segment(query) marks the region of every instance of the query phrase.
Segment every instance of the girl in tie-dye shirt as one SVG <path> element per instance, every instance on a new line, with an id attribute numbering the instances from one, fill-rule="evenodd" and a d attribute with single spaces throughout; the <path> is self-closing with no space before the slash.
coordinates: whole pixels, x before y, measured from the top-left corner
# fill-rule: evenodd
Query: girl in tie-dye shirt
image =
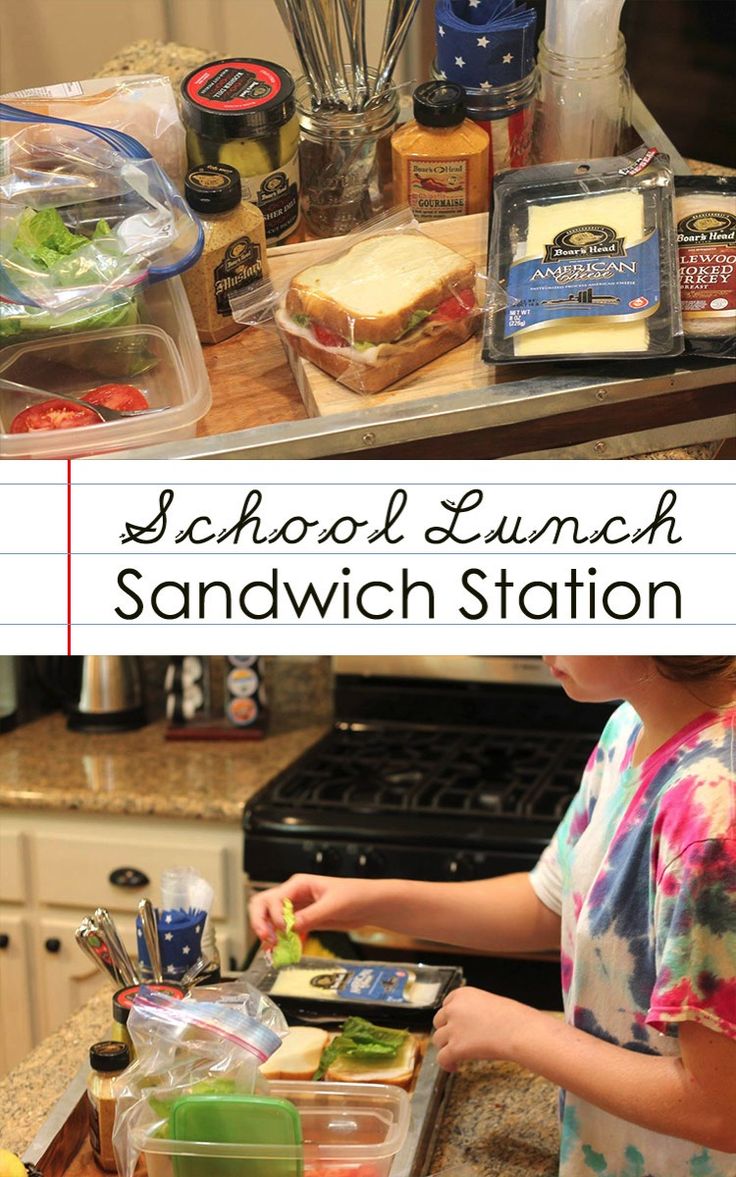
<path id="1" fill-rule="evenodd" d="M 561 947 L 565 1021 L 471 986 L 451 992 L 434 1020 L 439 1063 L 450 1071 L 469 1059 L 505 1059 L 517 1062 L 557 1083 L 562 1091 L 560 1177 L 736 1177 L 736 658 L 615 656 L 545 658 L 569 696 L 583 701 L 626 700 L 609 721 L 590 759 L 580 790 L 534 871 L 457 884 L 299 875 L 251 900 L 252 928 L 268 943 L 283 924 L 283 898 L 293 900 L 300 934 L 315 928 L 349 929 L 365 923 L 477 950 L 518 953 Z"/>
<path id="2" fill-rule="evenodd" d="M 540 901 L 561 917 L 563 994 L 567 1022 L 599 1040 L 643 1057 L 640 1068 L 630 1068 L 613 1052 L 599 1058 L 611 1084 L 632 1085 L 619 1101 L 608 1102 L 604 1076 L 599 1103 L 594 1092 L 562 1091 L 561 1173 L 566 1177 L 734 1177 L 736 1170 L 736 857 L 735 708 L 724 691 L 718 710 L 697 705 L 708 693 L 691 684 L 698 713 L 657 746 L 631 704 L 624 703 L 613 715 L 589 761 L 580 790 L 530 879 Z M 725 1106 L 725 1132 L 687 1134 L 689 1093 Z M 626 659 L 550 659 L 573 697 L 590 697 L 574 681 L 578 664 Z M 628 693 L 635 699 L 641 686 L 646 700 L 651 691 L 638 673 Z M 649 1060 L 662 1076 L 661 1088 L 646 1075 Z M 672 1099 L 671 1128 L 665 1104 Z M 701 659 L 661 660 L 696 663 Z"/>

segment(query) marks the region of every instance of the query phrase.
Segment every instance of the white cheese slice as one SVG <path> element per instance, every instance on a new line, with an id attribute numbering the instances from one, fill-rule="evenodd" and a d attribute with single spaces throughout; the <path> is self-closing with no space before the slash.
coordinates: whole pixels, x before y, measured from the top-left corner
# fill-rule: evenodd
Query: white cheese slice
<path id="1" fill-rule="evenodd" d="M 644 235 L 644 200 L 639 192 L 629 190 L 579 198 L 552 204 L 534 204 L 529 207 L 529 222 L 527 239 L 523 247 L 523 255 L 528 258 L 544 256 L 546 246 L 553 242 L 555 235 L 575 226 L 592 223 L 609 225 L 623 239 L 626 248 L 641 241 Z M 609 318 L 603 319 L 590 316 L 583 319 L 561 317 L 553 324 L 513 335 L 515 356 L 565 355 L 578 356 L 624 352 L 646 352 L 649 339 L 647 320 L 617 322 Z"/>

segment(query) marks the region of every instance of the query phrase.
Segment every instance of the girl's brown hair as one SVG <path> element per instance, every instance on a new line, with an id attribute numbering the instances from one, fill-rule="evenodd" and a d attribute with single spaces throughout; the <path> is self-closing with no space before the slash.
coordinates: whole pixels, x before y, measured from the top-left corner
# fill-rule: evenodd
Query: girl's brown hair
<path id="1" fill-rule="evenodd" d="M 736 656 L 704 656 L 664 657 L 654 656 L 653 661 L 659 674 L 670 681 L 686 683 L 702 682 L 708 680 L 720 680 L 736 684 Z"/>

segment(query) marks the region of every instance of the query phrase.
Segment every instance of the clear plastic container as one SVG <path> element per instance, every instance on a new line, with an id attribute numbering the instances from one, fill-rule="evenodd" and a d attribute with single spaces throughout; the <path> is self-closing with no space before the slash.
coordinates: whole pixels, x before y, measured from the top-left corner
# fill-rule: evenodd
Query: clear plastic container
<path id="1" fill-rule="evenodd" d="M 182 1159 L 187 1157 L 186 1170 L 188 1177 L 211 1177 L 215 1169 L 219 1177 L 328 1177 L 349 1177 L 354 1170 L 356 1177 L 389 1177 L 393 1160 L 405 1142 L 410 1122 L 410 1099 L 403 1089 L 381 1084 L 284 1082 L 270 1084 L 270 1094 L 276 1098 L 290 1100 L 297 1108 L 302 1124 L 303 1145 L 220 1144 L 183 1141 L 141 1136 L 133 1142 L 144 1154 L 149 1177 L 175 1177 L 183 1170 Z"/>
<path id="2" fill-rule="evenodd" d="M 539 41 L 538 67 L 540 80 L 533 131 L 532 162 L 539 163 L 609 157 L 617 151 L 631 122 L 632 89 L 626 66 L 626 46 L 623 36 L 619 32 L 615 49 L 610 53 L 594 57 L 571 57 L 552 51 L 543 32 Z"/>
<path id="3" fill-rule="evenodd" d="M 141 324 L 66 335 L 11 345 L 0 351 L 0 377 L 48 391 L 50 399 L 59 393 L 79 396 L 101 384 L 120 383 L 133 385 L 143 392 L 151 408 L 164 408 L 164 412 L 69 429 L 9 434 L 11 422 L 22 409 L 38 400 L 0 389 L 0 458 L 41 458 L 80 457 L 194 437 L 197 421 L 206 413 L 211 403 L 210 385 L 192 316 L 179 278 L 147 288 L 141 300 Z"/>

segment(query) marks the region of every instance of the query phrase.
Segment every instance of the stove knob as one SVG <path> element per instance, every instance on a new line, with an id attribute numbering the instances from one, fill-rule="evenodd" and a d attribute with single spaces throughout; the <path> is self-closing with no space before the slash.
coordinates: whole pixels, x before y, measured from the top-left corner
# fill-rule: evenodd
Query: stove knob
<path id="1" fill-rule="evenodd" d="M 461 852 L 447 860 L 445 867 L 449 881 L 466 881 L 474 879 L 480 876 L 481 872 L 480 867 L 474 860 L 472 856 Z"/>
<path id="2" fill-rule="evenodd" d="M 359 849 L 356 861 L 357 870 L 360 875 L 370 877 L 379 877 L 383 874 L 385 867 L 385 860 L 383 855 L 377 851 L 372 849 Z"/>
<path id="3" fill-rule="evenodd" d="M 315 848 L 312 857 L 312 864 L 314 869 L 320 873 L 330 875 L 338 873 L 338 869 L 340 866 L 340 853 L 335 849 L 328 846 L 324 846 Z"/>

